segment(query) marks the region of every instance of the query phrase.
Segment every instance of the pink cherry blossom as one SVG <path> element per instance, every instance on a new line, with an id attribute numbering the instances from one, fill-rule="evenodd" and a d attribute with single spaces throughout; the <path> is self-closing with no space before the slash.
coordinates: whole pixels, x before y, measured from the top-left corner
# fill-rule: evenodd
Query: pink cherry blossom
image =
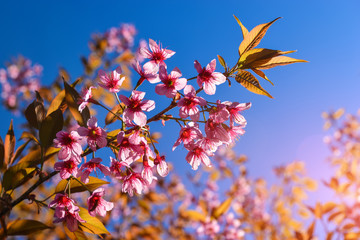
<path id="1" fill-rule="evenodd" d="M 130 165 L 133 162 L 142 157 L 143 151 L 140 145 L 140 137 L 135 134 L 128 136 L 125 135 L 125 132 L 121 131 L 117 136 L 117 141 L 119 149 L 118 152 L 118 157 L 120 161 L 124 161 Z"/>
<path id="2" fill-rule="evenodd" d="M 154 163 L 157 167 L 157 171 L 160 176 L 163 177 L 167 176 L 169 172 L 168 166 L 165 160 L 165 156 L 163 156 L 157 155 L 155 159 L 154 158 Z"/>
<path id="3" fill-rule="evenodd" d="M 154 165 L 155 164 L 151 161 L 149 161 L 145 159 L 143 161 L 143 165 L 144 167 L 141 173 L 141 177 L 145 180 L 148 185 L 150 185 L 151 184 L 153 180 L 157 180 L 157 178 L 153 176 L 153 172 L 152 169 Z"/>
<path id="4" fill-rule="evenodd" d="M 50 202 L 49 207 L 54 208 L 52 207 L 56 207 L 55 213 L 56 212 L 58 212 L 57 215 L 62 215 L 64 214 L 59 212 L 66 210 L 64 209 L 67 209 L 71 211 L 76 208 L 75 203 L 76 203 L 75 200 L 72 199 L 67 196 L 69 195 L 63 194 L 56 194 L 56 195 L 53 201 Z"/>
<path id="5" fill-rule="evenodd" d="M 217 151 L 218 147 L 222 145 L 223 144 L 222 141 L 221 141 L 217 139 L 211 139 L 207 137 L 203 137 L 203 138 L 196 142 L 199 146 L 209 152 L 215 153 Z"/>
<path id="6" fill-rule="evenodd" d="M 186 145 L 192 142 L 197 139 L 201 139 L 202 138 L 202 134 L 199 128 L 198 124 L 197 124 L 193 122 L 189 122 L 186 127 L 181 127 L 181 129 L 179 133 L 179 137 L 173 146 L 172 150 L 174 151 L 177 146 L 182 142 Z"/>
<path id="7" fill-rule="evenodd" d="M 83 164 L 82 165 L 79 170 L 81 171 L 79 174 L 81 178 L 81 181 L 85 183 L 88 183 L 89 179 L 90 178 L 88 178 L 91 172 L 96 171 L 97 171 L 98 168 L 105 176 L 109 176 L 111 174 L 109 168 L 99 163 L 103 160 L 100 158 L 94 158 L 90 160 L 90 161 Z"/>
<path id="8" fill-rule="evenodd" d="M 158 66 L 155 66 L 155 68 L 151 68 L 147 65 L 148 66 L 143 65 L 144 71 L 141 67 L 138 61 L 136 63 L 131 66 L 134 68 L 134 69 L 140 76 L 141 77 L 138 83 L 142 83 L 144 80 L 148 80 L 151 83 L 156 83 L 160 82 L 160 80 L 157 73 L 158 71 Z"/>
<path id="9" fill-rule="evenodd" d="M 245 119 L 240 113 L 240 112 L 248 109 L 251 107 L 251 103 L 242 103 L 234 102 L 232 103 L 227 101 L 223 103 L 227 106 L 226 107 L 230 114 L 230 120 L 232 125 L 234 121 L 235 122 L 242 125 L 246 124 L 246 120 Z"/>
<path id="10" fill-rule="evenodd" d="M 188 148 L 189 152 L 186 157 L 187 162 L 191 165 L 193 170 L 197 170 L 201 162 L 206 166 L 208 167 L 212 167 L 211 166 L 210 160 L 208 156 L 212 156 L 213 155 L 212 153 L 207 151 L 201 147 L 197 144 L 190 144 L 186 147 Z"/>
<path id="11" fill-rule="evenodd" d="M 222 123 L 218 123 L 214 122 L 211 118 L 209 118 L 206 123 L 205 126 L 205 132 L 207 137 L 211 139 L 218 140 L 224 143 L 229 143 L 230 141 L 230 137 L 228 133 L 224 127 Z"/>
<path id="12" fill-rule="evenodd" d="M 93 151 L 97 151 L 97 147 L 100 148 L 104 147 L 108 144 L 106 139 L 107 135 L 105 131 L 105 130 L 100 127 L 97 126 L 97 118 L 93 116 L 88 120 L 87 124 L 87 128 L 83 127 L 79 127 L 78 130 L 79 135 L 82 136 L 87 137 L 87 141 L 89 146 Z"/>
<path id="13" fill-rule="evenodd" d="M 232 126 L 232 127 L 228 129 L 228 133 L 232 141 L 233 141 L 238 138 L 238 136 L 245 134 L 245 130 L 243 128 L 246 126 L 244 125 L 240 125 L 236 126 Z"/>
<path id="14" fill-rule="evenodd" d="M 60 148 L 61 148 L 58 154 L 58 159 L 66 161 L 72 158 L 79 164 L 81 163 L 81 155 L 83 151 L 81 146 L 79 142 L 82 139 L 76 131 L 71 131 L 71 133 L 69 133 L 65 131 L 61 131 L 56 134 L 56 138 L 54 139 L 54 143 L 55 147 Z"/>
<path id="15" fill-rule="evenodd" d="M 145 180 L 141 177 L 139 173 L 131 172 L 129 172 L 124 178 L 122 188 L 122 192 L 126 193 L 126 192 L 132 197 L 135 189 L 137 194 L 141 194 L 144 189 L 146 188 L 146 184 Z"/>
<path id="16" fill-rule="evenodd" d="M 199 97 L 196 96 L 196 92 L 193 86 L 189 85 L 188 85 L 184 88 L 184 92 L 185 96 L 178 101 L 177 106 L 180 107 L 179 112 L 179 116 L 182 118 L 186 118 L 189 116 L 194 121 L 198 121 L 200 116 L 199 112 L 198 105 L 203 106 L 204 106 L 208 103 L 203 98 Z"/>
<path id="17" fill-rule="evenodd" d="M 230 114 L 228 110 L 226 105 L 222 103 L 218 100 L 217 102 L 217 106 L 212 108 L 209 113 L 209 117 L 216 123 L 222 123 L 228 120 L 230 116 Z"/>
<path id="18" fill-rule="evenodd" d="M 93 88 L 96 88 L 92 86 L 88 87 L 90 88 L 85 88 L 82 90 L 81 97 L 78 102 L 79 105 L 78 109 L 80 113 L 83 111 L 90 101 L 92 97 L 92 93 L 91 92 Z"/>
<path id="19" fill-rule="evenodd" d="M 179 90 L 183 89 L 186 85 L 188 81 L 184 78 L 180 78 L 182 75 L 180 71 L 177 67 L 173 69 L 169 75 L 167 73 L 165 66 L 160 66 L 159 73 L 159 77 L 162 82 L 162 83 L 157 85 L 155 88 L 155 92 L 160 95 L 164 95 L 169 98 L 173 98 Z"/>
<path id="20" fill-rule="evenodd" d="M 78 222 L 87 222 L 81 218 L 78 212 L 81 210 L 76 206 L 75 205 L 75 209 L 71 210 L 71 211 L 67 209 L 64 211 L 63 212 L 62 216 L 61 214 L 60 216 L 55 213 L 55 220 L 52 222 L 57 223 L 65 221 L 66 223 L 67 228 L 72 232 L 76 232 L 74 231 L 78 230 Z"/>
<path id="21" fill-rule="evenodd" d="M 144 96 L 145 96 L 145 92 L 144 92 L 137 91 L 133 90 L 130 99 L 123 95 L 118 96 L 124 104 L 125 104 L 126 108 L 123 113 L 123 116 L 126 121 L 133 121 L 139 126 L 145 126 L 147 121 L 147 117 L 143 111 L 148 111 L 146 112 L 153 110 L 155 107 L 155 102 L 151 100 L 143 100 Z"/>
<path id="22" fill-rule="evenodd" d="M 113 71 L 109 74 L 102 70 L 100 70 L 98 75 L 99 77 L 99 86 L 113 93 L 116 93 L 120 91 L 121 87 L 122 84 L 125 79 L 125 77 L 123 76 L 121 76 L 122 70 L 119 66 L 117 69 Z"/>
<path id="23" fill-rule="evenodd" d="M 88 205 L 88 210 L 90 215 L 92 216 L 96 216 L 96 214 L 97 214 L 103 217 L 105 216 L 107 211 L 111 211 L 113 209 L 114 205 L 112 202 L 109 202 L 105 200 L 102 198 L 105 194 L 105 192 L 104 188 L 97 188 L 88 199 L 87 201 Z"/>
<path id="24" fill-rule="evenodd" d="M 70 159 L 66 161 L 56 162 L 54 166 L 54 170 L 59 171 L 60 171 L 60 176 L 62 179 L 66 179 L 70 177 L 71 175 L 73 176 L 77 176 L 78 172 L 78 166 L 77 168 L 78 163 L 76 160 Z"/>
<path id="25" fill-rule="evenodd" d="M 151 52 L 146 48 L 141 48 L 140 50 L 140 54 L 145 58 L 147 58 L 151 60 L 147 63 L 144 65 L 148 65 L 150 68 L 154 68 L 157 65 L 165 65 L 164 60 L 168 59 L 169 58 L 175 54 L 175 52 L 171 50 L 166 49 L 162 49 L 160 43 L 160 47 L 154 40 L 150 39 L 149 40 L 149 45 Z"/>
<path id="26" fill-rule="evenodd" d="M 206 94 L 210 95 L 214 95 L 216 90 L 216 85 L 222 84 L 226 81 L 226 77 L 221 73 L 217 72 L 214 72 L 216 67 L 216 60 L 214 59 L 205 67 L 203 69 L 198 61 L 194 61 L 194 65 L 198 73 L 197 80 L 199 87 L 203 87 L 204 90 Z"/>
<path id="27" fill-rule="evenodd" d="M 122 177 L 122 172 L 124 171 L 120 170 L 124 167 L 125 168 L 130 168 L 130 165 L 125 161 L 118 161 L 117 159 L 110 157 L 111 162 L 110 166 L 109 170 L 110 168 L 111 175 L 115 177 L 116 178 L 121 179 Z"/>

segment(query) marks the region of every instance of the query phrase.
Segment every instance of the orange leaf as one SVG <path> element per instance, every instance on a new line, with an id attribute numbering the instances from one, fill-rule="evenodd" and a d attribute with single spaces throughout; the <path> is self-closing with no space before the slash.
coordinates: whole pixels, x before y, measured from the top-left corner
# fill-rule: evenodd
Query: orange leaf
<path id="1" fill-rule="evenodd" d="M 241 27 L 243 38 L 245 38 L 245 36 L 249 33 L 245 26 L 244 26 L 238 18 L 234 15 L 233 15 L 240 27 Z"/>
<path id="2" fill-rule="evenodd" d="M 7 166 L 12 158 L 15 148 L 15 142 L 16 142 L 14 134 L 13 126 L 13 122 L 11 119 L 11 121 L 7 134 L 5 138 L 4 149 L 4 166 Z"/>
<path id="3" fill-rule="evenodd" d="M 273 98 L 267 91 L 262 88 L 258 80 L 249 72 L 244 70 L 240 70 L 240 72 L 236 75 L 235 80 L 248 90 L 254 93 L 267 96 L 271 98 Z"/>
<path id="4" fill-rule="evenodd" d="M 277 56 L 292 53 L 296 51 L 284 51 L 276 50 L 261 48 L 254 48 L 244 53 L 240 58 L 240 64 L 241 62 L 243 66 L 250 68 L 253 62 L 272 58 Z"/>
<path id="5" fill-rule="evenodd" d="M 261 40 L 264 36 L 269 27 L 276 21 L 279 19 L 280 19 L 280 17 L 268 23 L 258 25 L 247 34 L 244 38 L 239 47 L 239 54 L 240 56 L 247 51 L 255 47 L 259 44 Z"/>
<path id="6" fill-rule="evenodd" d="M 252 67 L 259 69 L 269 69 L 278 66 L 286 65 L 299 62 L 308 62 L 305 60 L 297 59 L 285 56 L 278 56 L 272 58 L 256 61 L 252 63 Z"/>

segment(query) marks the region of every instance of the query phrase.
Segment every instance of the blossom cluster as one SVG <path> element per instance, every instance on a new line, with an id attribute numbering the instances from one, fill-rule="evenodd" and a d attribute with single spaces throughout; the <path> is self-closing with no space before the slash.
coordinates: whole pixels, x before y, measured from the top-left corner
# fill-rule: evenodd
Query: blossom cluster
<path id="1" fill-rule="evenodd" d="M 15 110 L 19 104 L 19 95 L 23 95 L 25 99 L 32 99 L 30 94 L 40 89 L 40 77 L 42 73 L 43 67 L 38 64 L 32 64 L 31 60 L 24 57 L 19 57 L 8 64 L 7 68 L 0 68 L 0 83 L 2 86 L 1 96 L 4 101 L 4 103 L 7 108 Z"/>
<path id="2" fill-rule="evenodd" d="M 165 60 L 173 56 L 176 52 L 161 47 L 161 45 L 150 39 L 149 48 L 141 47 L 139 52 L 142 57 L 150 60 L 141 66 L 139 61 L 135 60 L 132 67 L 140 76 L 139 80 L 129 97 L 122 94 L 118 95 L 121 90 L 125 77 L 120 66 L 110 73 L 100 70 L 98 74 L 98 86 L 104 89 L 115 95 L 121 109 L 121 116 L 111 111 L 122 123 L 116 138 L 109 138 L 105 130 L 97 125 L 97 120 L 93 115 L 88 121 L 86 127 L 79 127 L 72 132 L 59 131 L 53 144 L 61 150 L 58 155 L 59 161 L 55 165 L 55 170 L 60 171 L 61 178 L 66 179 L 76 178 L 84 184 L 89 183 L 89 175 L 93 172 L 100 172 L 105 176 L 110 176 L 122 182 L 121 190 L 131 196 L 144 192 L 157 178 L 154 174 L 155 170 L 159 176 L 164 177 L 168 174 L 169 168 L 164 156 L 160 155 L 153 141 L 148 124 L 152 121 L 159 121 L 174 120 L 181 125 L 179 136 L 174 145 L 173 150 L 182 143 L 188 152 L 186 159 L 193 169 L 197 170 L 201 162 L 207 167 L 211 166 L 210 158 L 216 151 L 219 146 L 231 144 L 237 137 L 243 134 L 246 121 L 241 112 L 250 108 L 251 104 L 225 101 L 221 103 L 220 99 L 215 103 L 208 102 L 197 94 L 203 90 L 208 95 L 216 94 L 216 86 L 226 82 L 226 76 L 219 72 L 215 72 L 216 60 L 212 60 L 204 69 L 197 60 L 193 63 L 198 74 L 196 75 L 198 89 L 189 84 L 190 80 L 183 77 L 181 71 L 176 67 L 169 72 Z M 158 94 L 171 99 L 170 108 L 159 113 L 148 120 L 146 113 L 155 109 L 155 101 L 145 99 L 145 92 L 136 90 L 146 81 L 156 85 L 154 91 Z M 68 225 L 75 220 L 81 220 L 77 214 L 78 210 L 70 196 L 65 194 L 70 205 L 66 205 L 63 200 L 50 204 L 58 209 L 55 213 L 56 221 L 66 221 Z M 102 159 L 93 155 L 92 159 L 82 164 L 83 151 L 80 142 L 84 137 L 87 141 L 88 149 L 95 153 L 98 149 L 109 147 L 115 153 L 115 157 L 110 157 L 110 166 L 101 165 Z M 114 206 L 101 198 L 104 194 L 104 190 L 95 190 L 88 201 L 88 210 L 91 215 L 97 213 L 102 216 Z M 91 91 L 97 86 L 91 86 L 82 92 L 78 111 L 82 112 L 90 103 L 101 105 L 93 96 Z M 179 118 L 163 114 L 173 108 L 178 108 Z M 200 124 L 204 125 L 204 134 L 200 129 Z M 137 170 L 140 162 L 142 170 Z M 200 120 L 201 113 L 205 119 Z"/>

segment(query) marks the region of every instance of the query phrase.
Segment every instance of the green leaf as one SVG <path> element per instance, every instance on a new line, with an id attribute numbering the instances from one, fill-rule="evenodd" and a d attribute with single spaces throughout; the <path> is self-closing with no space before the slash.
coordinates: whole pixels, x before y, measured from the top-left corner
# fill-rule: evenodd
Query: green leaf
<path id="1" fill-rule="evenodd" d="M 51 228 L 43 223 L 35 220 L 29 220 L 23 219 L 21 220 L 16 220 L 9 223 L 7 227 L 7 235 L 13 236 L 20 235 L 26 235 L 34 233 L 34 232 L 43 230 Z"/>
<path id="2" fill-rule="evenodd" d="M 46 148 L 52 145 L 53 143 L 53 139 L 56 137 L 56 133 L 62 130 L 63 126 L 63 117 L 62 112 L 59 108 L 57 110 L 53 112 L 44 119 L 41 125 L 39 132 L 40 142 L 42 147 Z"/>
<path id="3" fill-rule="evenodd" d="M 231 197 L 227 199 L 223 202 L 216 208 L 214 210 L 212 214 L 213 217 L 217 219 L 219 217 L 228 211 L 231 205 L 233 198 Z"/>
<path id="4" fill-rule="evenodd" d="M 244 70 L 240 70 L 238 74 L 236 75 L 235 80 L 238 82 L 248 90 L 254 93 L 267 96 L 271 98 L 273 98 L 267 91 L 262 88 L 258 80 L 249 72 Z"/>
<path id="5" fill-rule="evenodd" d="M 86 232 L 87 232 L 100 235 L 103 234 L 110 234 L 106 228 L 103 224 L 98 218 L 94 217 L 93 217 L 89 214 L 87 209 L 80 207 L 79 206 L 80 210 L 79 214 L 82 219 L 86 221 L 85 223 L 79 222 L 82 230 Z"/>
<path id="6" fill-rule="evenodd" d="M 87 191 L 86 187 L 92 191 L 96 189 L 105 184 L 109 184 L 109 182 L 99 179 L 95 177 L 89 176 L 89 181 L 86 185 L 84 182 L 85 187 L 82 185 L 77 181 L 73 179 L 70 184 L 71 193 Z M 64 192 L 65 189 L 67 184 L 67 180 L 65 179 L 64 179 L 60 181 L 56 187 L 55 192 L 56 193 L 60 193 Z M 79 176 L 78 180 L 81 181 Z"/>
<path id="7" fill-rule="evenodd" d="M 66 82 L 64 80 L 65 94 L 65 99 L 71 113 L 80 126 L 86 126 L 88 121 L 90 117 L 90 112 L 88 108 L 89 107 L 85 107 L 81 113 L 80 113 L 78 109 L 79 107 L 78 100 L 81 98 L 77 91 Z"/>

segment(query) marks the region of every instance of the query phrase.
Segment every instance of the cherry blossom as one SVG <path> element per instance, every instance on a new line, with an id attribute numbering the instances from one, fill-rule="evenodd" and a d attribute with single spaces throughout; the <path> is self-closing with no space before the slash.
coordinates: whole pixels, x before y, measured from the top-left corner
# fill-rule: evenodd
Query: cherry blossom
<path id="1" fill-rule="evenodd" d="M 221 73 L 217 72 L 214 72 L 216 67 L 216 61 L 214 58 L 206 67 L 202 68 L 199 62 L 195 60 L 194 65 L 198 73 L 197 80 L 199 87 L 203 87 L 204 90 L 206 94 L 210 95 L 214 95 L 216 90 L 216 85 L 222 84 L 226 81 L 226 77 Z"/>
<path id="2" fill-rule="evenodd" d="M 65 131 L 61 131 L 56 134 L 56 138 L 54 140 L 54 146 L 60 148 L 61 148 L 58 154 L 58 158 L 65 161 L 71 159 L 69 158 L 73 158 L 79 165 L 81 162 L 81 155 L 83 151 L 81 146 L 79 142 L 81 139 L 80 135 L 75 131 L 71 131 L 71 133 L 69 133 Z"/>
<path id="3" fill-rule="evenodd" d="M 124 167 L 126 168 L 130 168 L 130 165 L 125 161 L 118 161 L 117 159 L 110 157 L 111 164 L 110 165 L 110 169 L 109 167 L 112 176 L 114 176 L 116 178 L 121 179 L 122 177 L 122 172 L 124 171 L 120 170 Z"/>
<path id="4" fill-rule="evenodd" d="M 208 156 L 212 156 L 213 155 L 211 152 L 205 151 L 207 150 L 203 148 L 197 144 L 189 144 L 186 148 L 190 151 L 189 152 L 186 157 L 187 162 L 191 165 L 193 170 L 197 170 L 201 162 L 206 166 L 208 167 L 212 167 L 211 166 L 210 160 Z"/>
<path id="5" fill-rule="evenodd" d="M 151 100 L 143 100 L 144 96 L 145 96 L 145 92 L 144 92 L 137 91 L 133 90 L 130 99 L 123 95 L 118 96 L 124 104 L 125 104 L 126 108 L 123 113 L 123 116 L 126 121 L 134 121 L 137 125 L 141 126 L 145 126 L 147 121 L 147 117 L 143 111 L 148 111 L 146 112 L 153 110 L 155 107 L 155 102 Z"/>
<path id="6" fill-rule="evenodd" d="M 93 116 L 88 120 L 87 124 L 87 128 L 83 127 L 79 127 L 78 130 L 79 135 L 87 138 L 87 141 L 90 148 L 94 151 L 96 151 L 97 147 L 100 148 L 104 147 L 108 144 L 106 139 L 107 135 L 105 131 L 105 130 L 100 127 L 97 126 L 97 118 Z"/>
<path id="7" fill-rule="evenodd" d="M 79 173 L 82 182 L 87 183 L 89 182 L 89 178 L 88 178 L 91 172 L 96 171 L 98 168 L 105 176 L 109 176 L 111 174 L 109 168 L 99 163 L 103 160 L 100 158 L 94 158 L 90 160 L 90 161 L 83 164 L 82 165 L 79 170 L 80 170 L 80 173 Z"/>
<path id="8" fill-rule="evenodd" d="M 203 106 L 204 106 L 208 103 L 203 98 L 199 97 L 196 96 L 196 92 L 193 86 L 189 85 L 188 85 L 184 88 L 184 92 L 185 96 L 178 101 L 177 106 L 180 107 L 179 112 L 179 116 L 182 118 L 186 118 L 189 116 L 195 122 L 199 120 L 199 116 L 200 116 L 199 112 L 198 105 Z"/>
<path id="9" fill-rule="evenodd" d="M 156 165 L 157 169 L 157 173 L 162 177 L 163 177 L 167 176 L 169 172 L 168 165 L 165 160 L 165 156 L 163 156 L 157 155 L 155 159 L 154 160 L 154 164 Z"/>
<path id="10" fill-rule="evenodd" d="M 192 142 L 196 139 L 198 139 L 202 138 L 202 134 L 199 128 L 199 125 L 193 122 L 189 122 L 185 127 L 181 127 L 181 129 L 179 133 L 179 137 L 173 146 L 172 150 L 174 151 L 177 146 L 182 142 L 186 145 Z"/>
<path id="11" fill-rule="evenodd" d="M 160 47 L 154 40 L 150 39 L 149 40 L 149 47 L 151 51 L 151 52 L 146 48 L 141 48 L 140 51 L 141 55 L 145 58 L 150 59 L 149 63 L 144 64 L 146 65 L 153 69 L 154 68 L 158 65 L 163 65 L 165 66 L 164 60 L 165 60 L 169 58 L 175 54 L 175 52 L 171 50 L 166 49 L 162 49 L 160 43 Z"/>
<path id="12" fill-rule="evenodd" d="M 122 192 L 126 193 L 127 192 L 132 198 L 134 191 L 134 189 L 137 194 L 141 194 L 144 189 L 145 189 L 146 185 L 146 184 L 145 180 L 141 177 L 139 173 L 132 172 L 128 172 L 127 176 L 124 177 L 122 188 Z"/>
<path id="13" fill-rule="evenodd" d="M 66 161 L 57 162 L 54 164 L 54 168 L 56 171 L 60 171 L 60 176 L 62 179 L 66 179 L 70 177 L 71 175 L 73 176 L 77 176 L 78 172 L 78 163 L 76 160 L 70 159 Z"/>
<path id="14" fill-rule="evenodd" d="M 140 85 L 144 80 L 148 80 L 151 83 L 156 83 L 160 82 L 159 75 L 158 77 L 157 71 L 158 73 L 158 69 L 157 65 L 155 68 L 150 68 L 149 65 L 144 65 L 142 69 L 138 61 L 136 61 L 136 63 L 132 65 L 132 66 L 136 72 L 140 75 L 140 78 L 138 82 Z"/>
<path id="15" fill-rule="evenodd" d="M 96 88 L 92 86 L 88 87 L 90 88 L 85 88 L 82 90 L 81 97 L 78 102 L 79 105 L 78 109 L 80 113 L 83 111 L 90 101 L 92 97 L 92 93 L 91 92 L 93 88 Z"/>
<path id="16" fill-rule="evenodd" d="M 109 74 L 102 70 L 100 70 L 98 74 L 99 78 L 99 86 L 113 93 L 116 93 L 120 91 L 121 87 L 122 84 L 125 79 L 125 77 L 123 76 L 121 76 L 122 71 L 121 67 L 119 67 L 117 68 Z"/>
<path id="17" fill-rule="evenodd" d="M 173 98 L 179 90 L 183 89 L 186 85 L 188 81 L 184 78 L 180 78 L 182 75 L 180 71 L 177 67 L 173 69 L 169 75 L 167 73 L 165 66 L 160 66 L 159 73 L 159 77 L 162 83 L 157 85 L 155 88 L 155 92 L 160 95 L 164 95 L 169 98 Z"/>
<path id="18" fill-rule="evenodd" d="M 143 153 L 143 151 L 140 145 L 140 141 L 141 139 L 135 134 L 128 136 L 125 135 L 125 132 L 121 131 L 117 136 L 117 141 L 119 148 L 118 153 L 118 157 L 121 161 L 125 161 L 126 163 L 130 164 L 134 161 L 135 161 L 141 157 Z"/>
<path id="19" fill-rule="evenodd" d="M 56 223 L 62 222 L 65 221 L 66 223 L 67 228 L 72 232 L 76 232 L 74 231 L 78 230 L 78 222 L 87 222 L 81 218 L 78 212 L 81 210 L 76 206 L 75 207 L 75 208 L 71 210 L 71 211 L 67 209 L 64 211 L 63 211 L 61 215 L 59 215 L 55 213 L 55 218 L 53 222 Z"/>
<path id="20" fill-rule="evenodd" d="M 234 121 L 235 122 L 242 125 L 246 124 L 246 120 L 245 119 L 240 113 L 240 112 L 248 109 L 251 107 L 251 103 L 245 103 L 231 102 L 226 101 L 226 102 L 222 103 L 226 105 L 226 107 L 230 114 L 230 120 L 232 125 Z"/>
<path id="21" fill-rule="evenodd" d="M 107 211 L 111 211 L 113 209 L 114 205 L 112 202 L 109 202 L 105 200 L 102 198 L 105 194 L 105 192 L 104 188 L 99 188 L 94 191 L 93 192 L 91 196 L 87 199 L 88 207 L 89 214 L 92 216 L 96 216 L 96 214 L 97 214 L 103 217 L 105 216 Z"/>

